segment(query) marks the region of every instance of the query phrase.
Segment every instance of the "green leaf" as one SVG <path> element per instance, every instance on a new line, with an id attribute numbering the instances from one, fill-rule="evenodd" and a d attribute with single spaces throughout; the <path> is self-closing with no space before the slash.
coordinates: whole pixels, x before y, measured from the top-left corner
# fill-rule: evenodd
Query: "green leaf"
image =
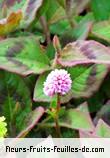
<path id="1" fill-rule="evenodd" d="M 47 73 L 40 75 L 40 76 L 37 80 L 34 91 L 34 101 L 45 102 L 50 102 L 52 98 L 45 95 L 43 91 L 43 85 L 45 81 L 48 74 L 49 73 Z"/>
<path id="2" fill-rule="evenodd" d="M 110 136 L 110 126 L 109 126 L 101 119 L 99 119 L 98 123 L 95 129 L 94 129 L 93 133 L 82 131 L 81 130 L 79 131 L 81 139 L 82 138 L 100 138 L 98 137 L 105 138 L 109 138 Z"/>
<path id="3" fill-rule="evenodd" d="M 103 93 L 103 85 L 105 84 L 106 80 L 105 78 L 105 80 L 99 89 L 92 97 L 88 98 L 89 110 L 91 113 L 94 113 L 101 110 L 99 110 L 103 105 L 103 97 L 105 93 L 104 91 Z"/>
<path id="4" fill-rule="evenodd" d="M 72 108 L 68 109 L 64 108 L 64 107 L 60 109 L 59 114 L 59 126 L 65 128 L 80 130 L 87 132 L 93 132 L 94 130 L 94 126 L 92 122 L 92 119 L 91 119 L 87 105 L 88 104 L 83 103 L 85 104 L 80 105 L 80 107 L 74 109 Z M 41 127 L 55 127 L 55 123 L 53 121 L 55 120 L 51 119 L 46 122 L 44 123 L 41 123 Z"/>
<path id="5" fill-rule="evenodd" d="M 48 96 L 45 95 L 43 91 L 44 83 L 47 77 L 48 73 L 45 73 L 41 75 L 40 76 L 37 81 L 35 86 L 33 99 L 35 100 L 33 101 L 42 102 L 52 102 L 52 98 Z M 71 90 L 67 95 L 61 96 L 61 103 L 65 103 L 69 101 L 72 97 Z"/>
<path id="6" fill-rule="evenodd" d="M 110 16 L 110 1 L 108 0 L 99 0 L 101 1 L 97 0 L 93 0 L 91 1 L 92 9 L 92 10 L 96 19 L 96 20 L 100 21 L 101 20 L 105 20 L 109 18 Z"/>
<path id="7" fill-rule="evenodd" d="M 61 103 L 65 103 L 69 101 L 70 99 L 75 98 L 86 97 L 86 98 L 91 96 L 92 94 L 98 90 L 102 82 L 107 74 L 108 70 L 108 69 L 105 65 L 97 64 L 99 65 L 93 64 L 95 65 L 85 66 L 78 66 L 66 69 L 70 73 L 72 81 L 72 87 L 70 91 L 65 95 L 61 97 Z M 40 102 L 51 102 L 52 100 L 52 98 L 48 96 L 45 95 L 43 91 L 43 85 L 45 81 L 48 74 L 49 73 L 44 73 L 46 74 L 41 75 L 38 79 L 36 83 L 36 85 L 34 91 L 34 100 Z"/>
<path id="8" fill-rule="evenodd" d="M 110 128 L 104 121 L 100 119 L 98 122 L 97 126 L 95 130 L 96 135 L 97 135 L 104 138 L 110 138 Z"/>
<path id="9" fill-rule="evenodd" d="M 65 0 L 57 0 L 58 3 L 64 8 L 65 8 Z"/>
<path id="10" fill-rule="evenodd" d="M 55 23 L 50 25 L 50 30 L 52 34 L 60 35 L 60 36 L 65 33 L 65 31 L 69 30 L 71 28 L 69 23 L 67 19 L 63 19 L 63 20 L 58 21 Z M 64 36 L 64 38 L 63 41 L 65 38 Z M 72 30 L 73 30 L 73 29 L 72 28 Z M 66 36 L 67 36 L 67 35 L 66 34 Z M 63 38 L 63 37 L 62 36 L 62 38 Z"/>
<path id="11" fill-rule="evenodd" d="M 0 68 L 3 69 L 20 74 L 25 76 L 31 74 L 39 74 L 50 69 L 50 65 L 48 57 L 46 55 L 40 46 L 39 42 L 34 38 L 32 37 L 19 37 L 17 38 L 9 38 L 0 42 Z"/>
<path id="12" fill-rule="evenodd" d="M 87 107 L 86 105 L 86 110 L 83 109 L 83 111 L 81 107 L 79 109 L 77 108 L 78 109 L 73 109 L 65 110 L 65 111 L 64 115 L 60 118 L 59 117 L 59 122 L 60 126 L 66 127 L 68 128 L 81 130 L 88 131 L 92 131 L 94 130 L 94 126 L 91 119 L 88 111 Z M 84 104 L 83 105 L 84 107 Z"/>
<path id="13" fill-rule="evenodd" d="M 71 29 L 70 34 L 73 34 L 73 38 L 74 37 L 77 39 L 83 40 L 87 39 L 88 36 L 90 31 L 91 31 L 92 23 L 93 25 L 94 18 L 92 13 L 89 13 L 83 17 L 80 21 L 76 28 L 72 31 Z"/>
<path id="14" fill-rule="evenodd" d="M 92 13 L 89 13 L 83 17 L 81 17 L 81 19 L 78 23 L 78 21 L 76 18 L 77 22 L 77 26 L 75 28 L 71 28 L 69 27 L 69 23 L 63 20 L 58 23 L 58 21 L 55 26 L 51 26 L 50 28 L 52 31 L 56 31 L 56 33 L 59 33 L 57 34 L 62 35 L 61 40 L 61 41 L 65 41 L 63 42 L 64 44 L 66 40 L 67 41 L 66 44 L 69 41 L 73 41 L 73 39 L 76 40 L 76 39 L 80 40 L 84 40 L 88 38 L 86 37 L 88 37 L 91 30 L 92 24 L 94 20 L 93 15 Z"/>
<path id="15" fill-rule="evenodd" d="M 7 129 L 6 127 L 7 125 L 5 121 L 5 117 L 1 116 L 3 117 L 0 117 L 0 138 L 3 138 L 5 135 L 6 137 Z"/>
<path id="16" fill-rule="evenodd" d="M 39 107 L 37 108 L 33 111 L 31 112 L 29 116 L 28 115 L 25 121 L 25 128 L 21 131 L 17 137 L 18 138 L 22 138 L 26 136 L 32 129 L 36 124 L 37 126 L 37 122 L 38 123 L 40 119 L 43 115 L 45 111 L 44 110 L 42 107 Z"/>
<path id="17" fill-rule="evenodd" d="M 46 13 L 46 17 L 48 22 L 48 24 L 52 24 L 58 22 L 60 20 L 65 18 L 66 16 L 64 8 L 61 7 L 57 1 L 50 1 L 49 4 L 49 8 Z"/>
<path id="18" fill-rule="evenodd" d="M 13 124 L 14 117 L 13 116 L 16 105 L 16 103 L 14 99 L 10 96 L 6 97 L 4 102 L 3 105 L 3 111 L 5 118 L 6 116 L 7 122 L 7 126 L 9 130 L 8 133 L 11 137 L 13 135 L 14 137 L 15 133 L 15 129 L 13 125 L 14 123 Z"/>
<path id="19" fill-rule="evenodd" d="M 31 98 L 29 88 L 28 89 L 27 85 L 21 77 L 15 74 L 12 74 L 7 72 L 4 72 L 0 73 L 0 88 L 1 98 L 2 98 L 0 103 L 2 107 L 4 116 L 6 117 L 9 131 L 9 135 L 11 136 L 15 136 L 20 130 L 24 128 L 25 125 L 24 120 L 31 111 Z"/>
<path id="20" fill-rule="evenodd" d="M 76 108 L 78 109 L 82 112 L 90 113 L 89 112 L 88 106 L 87 102 L 85 102 L 83 103 Z"/>
<path id="21" fill-rule="evenodd" d="M 99 22 L 94 24 L 92 29 L 91 32 L 93 35 L 99 38 L 108 41 L 106 42 L 110 42 L 110 21 L 102 21 L 104 22 Z"/>
<path id="22" fill-rule="evenodd" d="M 72 90 L 72 96 L 76 98 L 81 97 L 86 97 L 86 98 L 91 96 L 92 94 L 98 90 L 102 82 L 107 74 L 108 70 L 108 69 L 105 65 L 97 64 L 99 65 L 93 64 L 95 65 L 85 66 L 78 66 L 70 68 L 68 68 L 68 72 L 72 75 L 71 76 L 73 82 L 72 83 L 72 87 L 71 92 Z"/>

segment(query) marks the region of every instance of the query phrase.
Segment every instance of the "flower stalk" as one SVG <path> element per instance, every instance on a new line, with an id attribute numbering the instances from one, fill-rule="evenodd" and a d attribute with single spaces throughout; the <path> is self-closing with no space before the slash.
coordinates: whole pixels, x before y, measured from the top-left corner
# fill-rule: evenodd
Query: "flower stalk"
<path id="1" fill-rule="evenodd" d="M 46 81 L 44 83 L 44 89 L 43 87 L 44 94 L 50 97 L 55 97 L 53 96 L 57 95 L 57 98 L 55 106 L 56 106 L 55 108 L 53 104 L 54 110 L 54 118 L 56 126 L 56 129 L 57 137 L 61 137 L 61 135 L 59 123 L 59 114 L 61 103 L 60 97 L 63 95 L 67 94 L 70 91 L 71 87 L 72 81 L 70 77 L 70 75 L 66 70 L 62 69 L 56 69 L 52 71 L 47 77 Z"/>
<path id="2" fill-rule="evenodd" d="M 61 105 L 60 100 L 60 96 L 61 95 L 57 94 L 57 104 L 55 118 L 56 129 L 57 137 L 60 138 L 61 137 L 61 133 L 59 123 L 59 117 L 60 105 Z"/>

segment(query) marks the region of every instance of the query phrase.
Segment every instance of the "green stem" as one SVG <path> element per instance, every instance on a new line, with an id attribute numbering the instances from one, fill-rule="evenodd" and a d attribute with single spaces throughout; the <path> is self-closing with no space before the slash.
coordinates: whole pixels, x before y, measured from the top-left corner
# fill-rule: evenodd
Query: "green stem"
<path id="1" fill-rule="evenodd" d="M 57 98 L 57 112 L 59 112 L 61 103 L 60 100 L 60 95 L 58 93 Z"/>

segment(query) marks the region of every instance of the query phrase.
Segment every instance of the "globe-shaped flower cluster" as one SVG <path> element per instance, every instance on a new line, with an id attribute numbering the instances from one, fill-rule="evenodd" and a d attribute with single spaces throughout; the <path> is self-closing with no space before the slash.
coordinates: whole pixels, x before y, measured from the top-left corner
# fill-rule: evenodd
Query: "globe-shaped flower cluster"
<path id="1" fill-rule="evenodd" d="M 44 83 L 44 87 L 43 92 L 44 90 L 45 95 L 50 96 L 52 96 L 56 94 L 64 95 L 70 91 L 71 87 L 72 81 L 70 77 L 70 73 L 69 75 L 68 72 L 66 70 L 60 69 L 56 69 L 50 73 L 47 77 L 46 81 Z"/>

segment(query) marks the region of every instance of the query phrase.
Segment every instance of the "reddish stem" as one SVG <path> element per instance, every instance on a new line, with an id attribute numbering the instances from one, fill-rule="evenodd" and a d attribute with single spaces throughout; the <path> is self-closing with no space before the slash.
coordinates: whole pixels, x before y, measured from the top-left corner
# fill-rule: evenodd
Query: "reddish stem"
<path id="1" fill-rule="evenodd" d="M 60 103 L 61 105 L 60 100 L 60 95 L 58 93 L 57 98 L 57 102 L 56 113 L 55 117 L 56 129 L 57 137 L 60 138 L 61 136 L 60 128 L 59 123 L 58 116 L 60 108 Z"/>

